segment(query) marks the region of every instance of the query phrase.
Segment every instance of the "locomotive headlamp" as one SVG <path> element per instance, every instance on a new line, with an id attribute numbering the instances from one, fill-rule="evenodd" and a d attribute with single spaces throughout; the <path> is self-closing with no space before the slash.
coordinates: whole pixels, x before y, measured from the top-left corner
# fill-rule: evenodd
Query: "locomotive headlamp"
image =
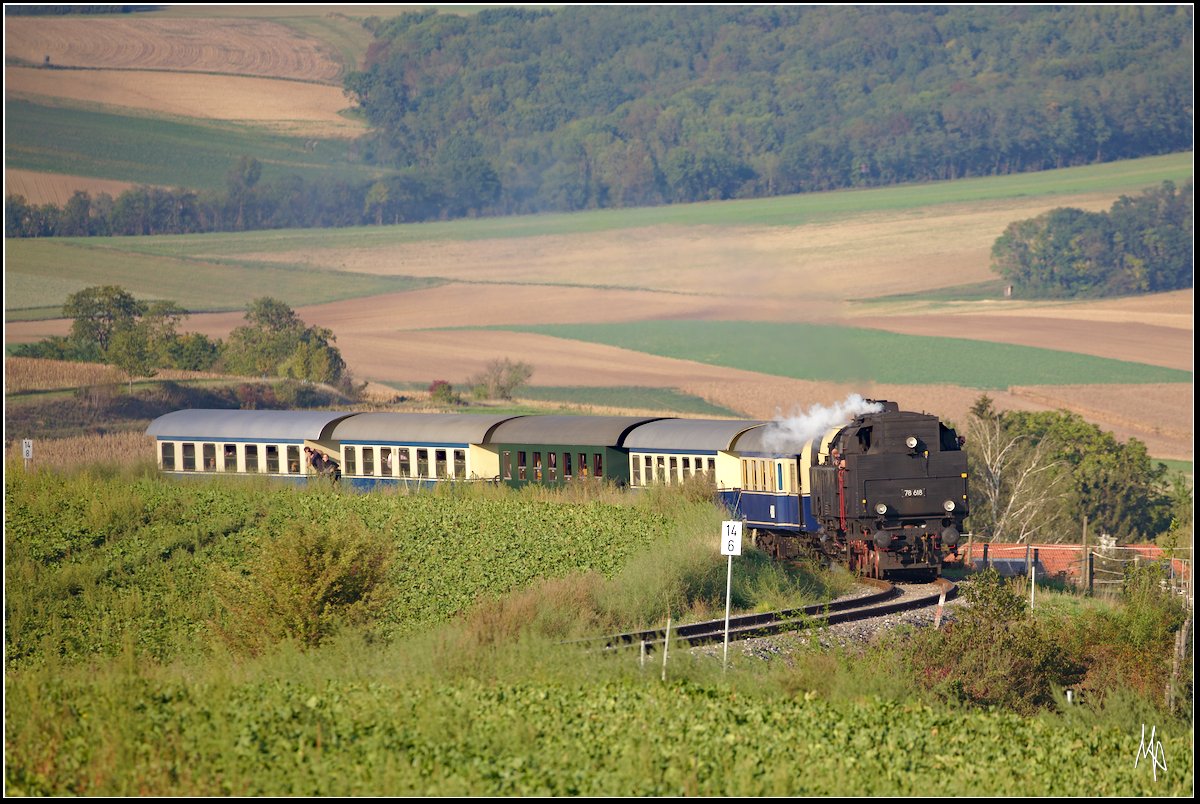
<path id="1" fill-rule="evenodd" d="M 875 505 L 875 509 L 876 513 L 882 516 L 886 514 L 888 510 L 888 506 L 884 503 L 880 502 Z"/>
<path id="2" fill-rule="evenodd" d="M 956 505 L 954 501 L 949 499 L 943 502 L 943 507 L 946 512 L 951 512 L 955 509 Z"/>
<path id="3" fill-rule="evenodd" d="M 911 435 L 906 438 L 905 443 L 909 449 L 915 449 L 919 443 L 917 437 Z"/>

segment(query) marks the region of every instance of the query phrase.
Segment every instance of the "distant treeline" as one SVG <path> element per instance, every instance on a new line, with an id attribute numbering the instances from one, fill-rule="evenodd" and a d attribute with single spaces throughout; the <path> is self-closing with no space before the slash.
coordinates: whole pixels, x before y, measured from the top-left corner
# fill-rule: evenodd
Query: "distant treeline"
<path id="1" fill-rule="evenodd" d="M 153 377 L 160 368 L 223 372 L 241 376 L 282 377 L 310 383 L 327 383 L 352 392 L 353 382 L 330 329 L 306 325 L 287 304 L 267 296 L 249 302 L 244 325 L 234 328 L 227 341 L 213 340 L 200 333 L 179 333 L 178 326 L 190 314 L 172 300 L 140 301 L 122 287 L 113 285 L 87 288 L 70 295 L 63 307 L 63 316 L 73 321 L 69 336 L 51 336 L 47 340 L 13 346 L 13 356 L 47 359 L 107 363 L 118 367 L 128 375 L 131 387 L 134 377 Z"/>
<path id="2" fill-rule="evenodd" d="M 225 190 L 214 191 L 138 186 L 122 192 L 115 199 L 109 194 L 78 191 L 63 205 L 30 203 L 22 196 L 8 195 L 5 204 L 5 237 L 149 235 L 287 228 L 318 228 L 421 221 L 459 217 L 480 211 L 474 200 L 480 188 L 460 178 L 435 172 L 421 177 L 407 171 L 372 181 L 341 180 L 313 182 L 294 175 L 260 182 L 261 166 L 256 160 L 245 156 L 229 172 Z"/>
<path id="3" fill-rule="evenodd" d="M 992 249 L 993 268 L 1012 284 L 1013 296 L 1051 298 L 1114 296 L 1183 289 L 1193 287 L 1194 233 L 1193 183 L 1189 180 L 1179 192 L 1171 181 L 1135 197 L 1121 196 L 1108 213 L 1092 213 L 1073 208 L 1059 208 L 1027 220 L 1011 223 Z"/>
<path id="4" fill-rule="evenodd" d="M 567 7 L 555 10 L 497 8 L 470 15 L 418 12 L 385 21 L 367 20 L 375 35 L 362 71 L 348 75 L 345 89 L 358 100 L 375 132 L 366 151 L 367 160 L 424 177 L 440 172 L 477 188 L 465 206 L 505 214 L 765 196 L 1038 170 L 1187 150 L 1193 146 L 1192 11 L 1190 6 L 972 6 L 955 7 L 737 6 Z"/>
<path id="5" fill-rule="evenodd" d="M 162 6 L 150 5 L 6 5 L 4 7 L 4 16 L 36 16 L 86 14 L 110 14 L 157 10 Z"/>

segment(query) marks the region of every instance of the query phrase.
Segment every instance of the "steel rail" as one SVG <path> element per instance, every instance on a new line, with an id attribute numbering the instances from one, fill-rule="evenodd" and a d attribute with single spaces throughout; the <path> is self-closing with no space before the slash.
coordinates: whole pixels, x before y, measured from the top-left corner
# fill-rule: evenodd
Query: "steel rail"
<path id="1" fill-rule="evenodd" d="M 958 593 L 956 585 L 945 579 L 936 580 L 936 592 L 893 602 L 886 602 L 900 594 L 893 584 L 864 578 L 863 582 L 876 586 L 880 590 L 867 596 L 841 600 L 794 609 L 732 617 L 729 622 L 730 640 L 738 640 L 865 619 L 936 604 L 944 593 L 948 601 Z M 637 645 L 652 650 L 666 638 L 666 629 L 651 629 L 579 641 L 572 644 L 592 644 L 604 649 L 617 649 Z M 671 639 L 694 646 L 723 641 L 725 633 L 725 620 L 721 619 L 685 625 L 672 629 Z"/>

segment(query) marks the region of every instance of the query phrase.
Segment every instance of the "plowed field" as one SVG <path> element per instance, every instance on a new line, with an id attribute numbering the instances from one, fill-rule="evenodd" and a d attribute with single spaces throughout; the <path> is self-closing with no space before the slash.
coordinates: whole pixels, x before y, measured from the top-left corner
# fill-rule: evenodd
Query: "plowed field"
<path id="1" fill-rule="evenodd" d="M 189 19 L 70 16 L 66 17 L 6 17 L 6 57 L 37 66 L 189 71 L 283 78 L 333 83 L 339 79 L 344 68 L 338 55 L 323 44 L 276 22 L 251 19 Z"/>
<path id="2" fill-rule="evenodd" d="M 282 133 L 316 137 L 355 136 L 366 130 L 361 123 L 351 121 L 338 114 L 351 104 L 338 86 L 239 76 L 136 70 L 49 70 L 30 68 L 7 68 L 6 73 L 6 91 L 24 96 L 40 96 L 113 106 L 167 115 L 247 123 Z"/>
<path id="3" fill-rule="evenodd" d="M 135 185 L 128 182 L 32 171 L 6 169 L 6 194 L 23 196 L 29 203 L 38 205 L 50 203 L 60 206 L 64 205 L 77 190 L 86 191 L 94 198 L 101 193 L 107 193 L 114 198 Z"/>

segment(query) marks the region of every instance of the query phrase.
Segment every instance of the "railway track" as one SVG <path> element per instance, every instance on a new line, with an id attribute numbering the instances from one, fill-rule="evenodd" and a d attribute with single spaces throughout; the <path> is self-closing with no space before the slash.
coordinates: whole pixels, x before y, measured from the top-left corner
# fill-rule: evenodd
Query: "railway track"
<path id="1" fill-rule="evenodd" d="M 945 579 L 939 579 L 931 585 L 933 591 L 904 596 L 892 583 L 863 578 L 863 582 L 876 587 L 876 591 L 868 595 L 800 608 L 731 617 L 729 621 L 729 641 L 776 635 L 786 632 L 861 620 L 938 604 L 943 599 L 950 600 L 957 594 L 957 585 Z M 604 649 L 619 649 L 624 647 L 641 646 L 648 651 L 668 638 L 666 629 L 650 629 L 585 640 L 581 643 Z M 671 629 L 669 637 L 672 642 L 684 642 L 691 647 L 724 641 L 725 635 L 725 619 L 683 625 Z"/>

